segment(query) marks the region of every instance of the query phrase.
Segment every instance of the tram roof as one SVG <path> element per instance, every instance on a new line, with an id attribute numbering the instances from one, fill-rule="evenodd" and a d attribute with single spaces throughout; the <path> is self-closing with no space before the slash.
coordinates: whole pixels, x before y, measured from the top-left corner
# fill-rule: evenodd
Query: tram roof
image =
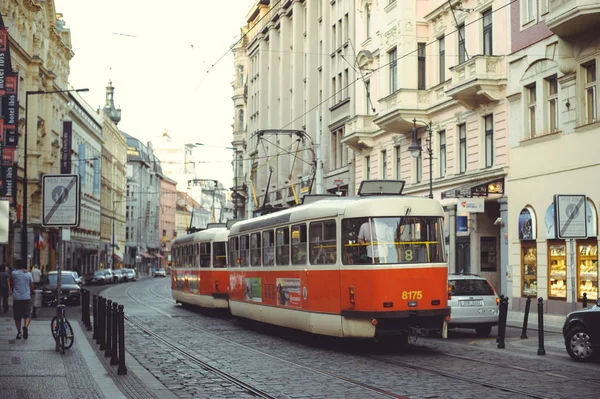
<path id="1" fill-rule="evenodd" d="M 341 197 L 321 200 L 308 204 L 298 206 L 273 213 L 238 222 L 231 227 L 230 234 L 237 234 L 253 230 L 258 230 L 275 226 L 317 219 L 336 217 L 342 215 L 347 218 L 370 217 L 396 217 L 406 215 L 408 210 L 410 216 L 443 216 L 443 208 L 438 201 L 427 198 L 393 195 L 395 196 Z"/>
<path id="2" fill-rule="evenodd" d="M 229 229 L 222 227 L 216 227 L 214 228 L 209 228 L 192 234 L 188 234 L 184 236 L 176 238 L 172 242 L 172 246 L 177 245 L 195 242 L 220 241 L 228 241 Z"/>

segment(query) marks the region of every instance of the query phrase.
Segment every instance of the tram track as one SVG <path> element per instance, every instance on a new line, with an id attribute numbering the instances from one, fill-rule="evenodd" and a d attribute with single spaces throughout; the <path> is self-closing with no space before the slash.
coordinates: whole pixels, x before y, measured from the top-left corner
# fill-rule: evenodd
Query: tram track
<path id="1" fill-rule="evenodd" d="M 515 394 L 530 398 L 547 399 L 548 397 L 537 393 L 498 384 L 459 374 L 443 371 L 438 368 L 421 365 L 417 365 L 413 362 L 402 361 L 384 356 L 362 355 L 364 358 L 421 372 L 425 372 L 449 379 L 453 381 L 459 381 L 506 393 Z M 388 397 L 399 398 L 405 397 L 369 384 L 328 371 L 307 366 L 293 362 L 263 351 L 220 336 L 199 327 L 186 320 L 178 319 L 184 324 L 190 328 L 231 344 L 267 357 L 299 367 L 308 371 L 331 377 Z M 572 378 L 557 374 L 514 366 L 486 361 L 453 354 L 435 353 L 442 356 L 459 360 L 477 363 L 501 369 L 509 368 L 516 371 L 528 373 L 549 378 L 560 378 L 565 380 L 572 380 Z M 149 288 L 150 294 L 161 299 L 164 303 L 174 304 L 174 301 L 170 300 Z M 158 310 L 142 301 L 132 298 L 139 303 L 154 310 Z M 419 349 L 419 353 L 432 352 L 426 349 Z M 590 381 L 581 379 L 581 381 L 589 382 Z"/>

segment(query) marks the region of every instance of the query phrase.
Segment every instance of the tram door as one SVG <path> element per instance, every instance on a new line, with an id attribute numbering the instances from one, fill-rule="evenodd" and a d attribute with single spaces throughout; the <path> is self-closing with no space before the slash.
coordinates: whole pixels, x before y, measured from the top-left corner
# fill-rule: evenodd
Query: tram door
<path id="1" fill-rule="evenodd" d="M 472 268 L 471 267 L 470 242 L 470 237 L 457 237 L 456 248 L 456 273 L 471 273 Z"/>

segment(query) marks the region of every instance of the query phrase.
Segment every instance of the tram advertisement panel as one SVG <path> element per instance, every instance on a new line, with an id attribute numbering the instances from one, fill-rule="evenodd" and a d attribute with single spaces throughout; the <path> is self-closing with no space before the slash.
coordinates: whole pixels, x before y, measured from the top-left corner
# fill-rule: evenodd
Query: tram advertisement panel
<path id="1" fill-rule="evenodd" d="M 300 279 L 290 278 L 276 278 L 277 294 L 277 304 L 280 305 L 301 308 Z"/>
<path id="2" fill-rule="evenodd" d="M 262 283 L 261 278 L 245 278 L 244 283 L 245 281 L 244 298 L 245 300 L 249 300 L 255 302 L 262 302 Z"/>

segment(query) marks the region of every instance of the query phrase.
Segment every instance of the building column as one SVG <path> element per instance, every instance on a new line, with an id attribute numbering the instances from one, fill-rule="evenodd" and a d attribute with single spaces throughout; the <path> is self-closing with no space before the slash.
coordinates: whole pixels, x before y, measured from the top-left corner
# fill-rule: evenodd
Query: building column
<path id="1" fill-rule="evenodd" d="M 508 198 L 505 196 L 499 199 L 501 224 L 500 233 L 500 294 L 508 296 L 511 291 L 508 286 L 509 262 L 508 235 Z"/>
<path id="2" fill-rule="evenodd" d="M 444 211 L 447 212 L 448 223 L 449 241 L 448 261 L 449 273 L 456 273 L 456 258 L 455 254 L 456 248 L 456 204 L 452 204 L 444 206 Z"/>

